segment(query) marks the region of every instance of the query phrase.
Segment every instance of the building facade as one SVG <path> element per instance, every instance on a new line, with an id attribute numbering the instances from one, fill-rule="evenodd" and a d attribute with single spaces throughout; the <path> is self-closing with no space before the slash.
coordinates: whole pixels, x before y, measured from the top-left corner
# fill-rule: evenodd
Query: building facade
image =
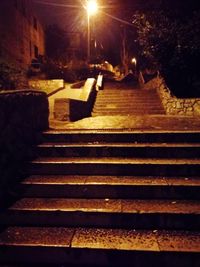
<path id="1" fill-rule="evenodd" d="M 32 0 L 1 0 L 0 3 L 0 58 L 5 61 L 21 66 L 23 68 L 27 68 L 30 64 L 33 59 L 45 54 L 45 39 L 44 32 L 43 28 L 33 10 Z"/>
<path id="2" fill-rule="evenodd" d="M 67 50 L 68 58 L 69 61 L 75 59 L 81 59 L 83 56 L 85 51 L 84 50 L 83 45 L 81 45 L 82 40 L 82 36 L 80 32 L 68 32 L 67 35 L 69 39 L 69 45 Z"/>

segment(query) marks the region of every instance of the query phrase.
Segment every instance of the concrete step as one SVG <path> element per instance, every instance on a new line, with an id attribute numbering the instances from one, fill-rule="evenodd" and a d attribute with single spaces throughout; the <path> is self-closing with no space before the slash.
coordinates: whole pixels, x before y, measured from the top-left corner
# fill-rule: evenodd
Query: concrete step
<path id="1" fill-rule="evenodd" d="M 106 91 L 108 90 L 103 90 L 98 93 L 96 99 L 93 110 L 92 116 L 98 116 L 122 114 L 132 114 L 136 115 L 145 114 L 166 114 L 157 93 L 155 90 L 148 91 L 144 90 L 127 90 L 129 91 L 123 90 L 119 90 L 111 91 L 113 90 Z"/>
<path id="2" fill-rule="evenodd" d="M 98 92 L 98 96 L 102 96 L 107 95 L 115 96 L 132 95 L 138 97 L 145 97 L 145 96 L 147 97 L 156 96 L 158 97 L 157 91 L 155 90 L 147 91 L 149 90 L 125 90 L 121 89 L 115 90 L 109 90 L 105 89 L 107 90 L 101 90 Z"/>
<path id="3" fill-rule="evenodd" d="M 200 143 L 95 143 L 57 143 L 44 143 L 38 146 L 37 151 L 37 155 L 40 157 L 95 157 L 128 157 L 142 157 L 146 158 L 150 157 L 163 158 L 168 158 L 172 157 L 181 158 L 195 158 L 200 157 Z"/>
<path id="4" fill-rule="evenodd" d="M 103 110 L 98 112 L 92 112 L 92 117 L 99 116 L 111 116 L 120 115 L 118 116 L 123 115 L 142 115 L 140 114 L 147 115 L 151 115 L 155 114 L 153 115 L 160 114 L 165 114 L 164 110 L 161 109 L 157 110 L 147 110 L 149 109 L 143 110 L 125 110 L 127 111 L 121 110 L 110 110 L 110 111 L 106 109 L 107 110 Z"/>
<path id="5" fill-rule="evenodd" d="M 163 111 L 163 108 L 160 106 L 147 106 L 144 108 L 137 107 L 137 105 L 123 105 L 109 104 L 107 105 L 101 106 L 97 105 L 93 108 L 93 112 L 106 112 L 110 111 L 125 112 L 135 112 L 137 111 L 138 113 L 143 112 L 152 111 L 156 112 L 157 111 Z"/>
<path id="6" fill-rule="evenodd" d="M 33 197 L 40 198 L 44 197 L 48 198 L 52 197 L 57 198 L 86 198 L 90 199 L 95 198 L 104 199 L 108 198 L 117 199 L 117 198 L 124 199 L 134 199 L 138 198 L 145 199 L 151 199 L 152 197 L 155 199 L 200 199 L 200 177 L 154 177 L 146 176 L 148 177 L 136 176 L 80 176 L 76 175 L 72 176 L 68 175 L 36 175 L 34 176 L 30 176 L 21 182 L 16 189 L 22 197 L 26 197 L 33 198 Z"/>
<path id="7" fill-rule="evenodd" d="M 199 132 L 184 129 L 180 131 L 154 130 L 133 131 L 117 130 L 105 131 L 89 130 L 47 131 L 42 138 L 44 143 L 38 146 L 38 158 L 27 164 L 27 170 L 31 176 L 22 181 L 16 190 L 16 200 L 6 209 L 0 211 L 0 264 L 22 266 L 52 266 L 111 267 L 128 266 L 145 267 L 149 266 L 184 267 L 188 266 L 199 267 L 200 237 L 199 233 L 200 219 L 200 183 Z"/>
<path id="8" fill-rule="evenodd" d="M 155 106 L 161 107 L 163 106 L 159 103 L 154 101 L 150 102 L 144 101 L 130 101 L 130 99 L 126 101 L 117 101 L 119 102 L 112 101 L 108 101 L 108 98 L 107 101 L 99 101 L 95 103 L 95 107 L 97 107 L 97 106 L 102 108 L 106 106 L 106 107 L 113 106 L 124 106 L 128 105 L 129 107 L 133 107 L 139 104 L 144 104 L 143 107 L 144 108 L 146 104 L 149 108 L 157 107 Z"/>
<path id="9" fill-rule="evenodd" d="M 96 94 L 96 99 L 106 99 L 107 97 L 111 99 L 117 99 L 122 100 L 126 98 L 144 99 L 151 99 L 157 101 L 155 100 L 160 100 L 160 98 L 158 94 L 156 93 L 148 94 L 144 93 L 138 94 L 140 93 L 131 92 L 121 91 L 120 93 L 118 92 L 114 93 L 110 93 L 105 91 L 99 91 L 97 95 Z"/>
<path id="10" fill-rule="evenodd" d="M 1 224 L 5 225 L 34 226 L 56 226 L 79 227 L 94 227 L 117 228 L 150 229 L 171 229 L 198 230 L 200 226 L 200 202 L 196 200 L 179 200 L 173 199 L 167 200 L 150 199 L 152 200 L 134 199 L 86 199 L 52 198 L 24 198 L 17 201 L 6 211 L 1 214 Z"/>
<path id="11" fill-rule="evenodd" d="M 131 105 L 138 105 L 144 108 L 146 106 L 144 105 L 151 106 L 157 105 L 162 106 L 160 102 L 161 101 L 155 101 L 155 99 L 150 100 L 148 99 L 143 99 L 145 100 L 139 99 L 133 99 L 129 97 L 128 99 L 128 97 L 125 99 L 108 99 L 110 98 L 100 99 L 96 100 L 95 105 L 93 106 L 100 105 L 117 104 L 126 105 L 124 104 Z"/>
<path id="12" fill-rule="evenodd" d="M 56 142 L 81 143 L 85 142 L 94 144 L 95 143 L 107 143 L 105 142 L 114 143 L 145 143 L 143 142 L 152 143 L 150 142 L 157 143 L 183 143 L 187 142 L 192 143 L 199 143 L 200 137 L 200 133 L 198 132 L 188 130 L 180 131 L 176 130 L 172 131 L 167 130 L 165 131 L 159 130 L 152 129 L 154 130 L 143 130 L 129 131 L 121 129 L 120 131 L 114 130 L 88 130 L 90 131 L 84 130 L 73 130 L 61 131 L 51 130 L 44 132 L 42 137 L 41 142 L 52 142 L 50 143 Z"/>
<path id="13" fill-rule="evenodd" d="M 51 157 L 49 158 L 45 157 L 43 158 L 39 158 L 31 162 L 28 166 L 28 170 L 30 174 L 51 174 L 94 175 L 132 175 L 159 176 L 163 175 L 168 176 L 175 176 L 173 175 L 183 176 L 187 175 L 192 176 L 198 176 L 200 169 L 200 159 L 180 158 L 181 159 L 173 158 L 168 159 L 166 158 L 132 158 L 128 157 L 124 158 L 118 157 L 87 157 L 81 158 L 75 157 L 69 158 Z"/>
<path id="14" fill-rule="evenodd" d="M 106 95 L 98 95 L 96 98 L 97 103 L 98 101 L 102 102 L 101 101 L 109 102 L 109 100 L 113 102 L 126 102 L 128 99 L 132 101 L 145 102 L 152 102 L 159 103 L 162 101 L 156 95 L 148 96 L 147 95 L 141 96 L 127 94 L 117 95 L 108 95 L 104 94 Z"/>
<path id="15" fill-rule="evenodd" d="M 192 231 L 156 231 L 126 229 L 82 228 L 50 227 L 9 227 L 0 233 L 0 262 L 7 262 L 6 266 L 13 263 L 16 266 L 58 266 L 80 266 L 85 267 L 100 266 L 104 267 L 123 266 L 125 262 L 127 267 L 132 267 L 134 261 L 134 266 L 145 267 L 153 266 L 174 267 L 186 267 L 190 266 L 195 267 L 199 267 L 199 250 L 200 238 L 199 233 Z"/>
<path id="16" fill-rule="evenodd" d="M 128 90 L 130 91 L 122 90 L 115 91 L 107 90 L 100 90 L 97 95 L 97 98 L 106 97 L 104 96 L 116 97 L 124 97 L 129 96 L 139 98 L 152 98 L 157 97 L 155 98 L 159 99 L 159 95 L 155 91 L 151 92 L 145 91 L 134 91 Z"/>
<path id="17" fill-rule="evenodd" d="M 108 97 L 113 98 L 120 98 L 122 99 L 130 96 L 131 97 L 135 98 L 148 99 L 148 98 L 155 99 L 160 99 L 159 96 L 156 91 L 151 92 L 145 91 L 140 91 L 122 90 L 113 91 L 109 90 L 101 90 L 103 91 L 99 91 L 97 95 L 97 99 L 100 98 L 104 98 Z"/>

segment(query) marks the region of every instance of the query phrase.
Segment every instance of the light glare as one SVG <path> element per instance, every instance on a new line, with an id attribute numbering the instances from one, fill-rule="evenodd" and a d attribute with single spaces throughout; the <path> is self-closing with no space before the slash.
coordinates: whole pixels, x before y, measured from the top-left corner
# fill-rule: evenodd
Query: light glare
<path id="1" fill-rule="evenodd" d="M 132 58 L 131 63 L 135 64 L 135 66 L 137 62 L 136 58 Z"/>
<path id="2" fill-rule="evenodd" d="M 90 14 L 90 16 L 95 14 L 97 12 L 98 8 L 98 6 L 96 0 L 88 0 L 87 3 L 87 11 L 89 16 Z"/>

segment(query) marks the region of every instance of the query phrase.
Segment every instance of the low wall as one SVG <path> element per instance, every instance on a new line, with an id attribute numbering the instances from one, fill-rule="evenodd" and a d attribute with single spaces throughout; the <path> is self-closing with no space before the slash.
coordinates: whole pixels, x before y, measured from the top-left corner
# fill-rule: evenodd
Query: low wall
<path id="1" fill-rule="evenodd" d="M 95 89 L 96 80 L 93 78 L 89 78 L 85 81 L 82 81 L 74 84 L 69 88 L 66 90 L 65 94 L 65 98 L 56 98 L 54 101 L 54 117 L 56 120 L 65 121 L 65 120 L 72 121 L 76 121 L 91 116 L 92 109 L 95 101 L 97 91 Z"/>
<path id="2" fill-rule="evenodd" d="M 54 90 L 56 91 L 56 89 L 64 88 L 64 80 L 60 79 L 55 79 L 53 80 L 29 80 L 29 87 L 35 89 L 47 91 L 51 91 L 50 92 Z"/>
<path id="3" fill-rule="evenodd" d="M 41 131 L 48 129 L 48 100 L 46 94 L 42 92 L 23 90 L 19 91 L 6 91 L 0 93 L 0 169 L 0 203 L 2 204 L 8 196 L 8 192 L 12 191 L 12 188 L 15 183 L 25 175 L 25 162 L 33 158 L 35 154 L 34 149 Z"/>
<path id="4" fill-rule="evenodd" d="M 178 98 L 173 95 L 172 94 L 162 78 L 158 77 L 154 79 L 154 88 L 157 88 L 161 100 L 166 112 L 166 114 L 171 115 L 176 115 L 195 116 L 200 116 L 200 98 Z M 151 83 L 152 85 L 152 80 Z"/>

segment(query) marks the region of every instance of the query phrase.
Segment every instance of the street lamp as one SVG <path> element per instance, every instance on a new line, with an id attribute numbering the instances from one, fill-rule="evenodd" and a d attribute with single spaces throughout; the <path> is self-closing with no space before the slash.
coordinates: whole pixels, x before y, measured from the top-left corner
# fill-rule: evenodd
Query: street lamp
<path id="1" fill-rule="evenodd" d="M 134 64 L 135 68 L 136 68 L 137 61 L 135 57 L 131 59 L 131 63 Z"/>
<path id="2" fill-rule="evenodd" d="M 98 5 L 96 0 L 87 0 L 87 3 L 86 8 L 87 12 L 88 32 L 87 48 L 87 57 L 89 63 L 90 57 L 90 17 L 95 14 L 97 13 L 98 9 Z"/>
<path id="3" fill-rule="evenodd" d="M 134 68 L 134 70 L 133 70 L 136 75 L 137 69 L 137 59 L 135 57 L 131 59 L 131 63 L 133 64 Z"/>

